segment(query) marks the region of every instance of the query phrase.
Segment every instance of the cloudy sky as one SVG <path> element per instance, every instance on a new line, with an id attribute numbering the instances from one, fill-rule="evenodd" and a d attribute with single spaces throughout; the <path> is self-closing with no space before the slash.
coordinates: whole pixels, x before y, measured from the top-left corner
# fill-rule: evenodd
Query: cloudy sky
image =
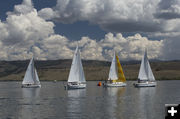
<path id="1" fill-rule="evenodd" d="M 34 54 L 35 58 L 40 60 L 55 59 L 66 59 L 72 58 L 75 48 L 78 42 L 81 52 L 82 59 L 103 60 L 111 60 L 113 53 L 113 49 L 117 52 L 121 60 L 140 60 L 145 49 L 147 48 L 148 52 L 148 56 L 150 59 L 171 60 L 176 60 L 180 59 L 180 0 L 2 0 L 0 6 L 0 60 L 18 60 L 29 59 Z"/>

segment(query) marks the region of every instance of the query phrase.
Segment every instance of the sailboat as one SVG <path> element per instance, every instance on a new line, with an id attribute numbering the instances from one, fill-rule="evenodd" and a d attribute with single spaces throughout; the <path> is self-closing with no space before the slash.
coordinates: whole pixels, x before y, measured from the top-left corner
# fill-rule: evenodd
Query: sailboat
<path id="1" fill-rule="evenodd" d="M 34 58 L 32 57 L 29 64 L 24 77 L 22 84 L 22 88 L 36 88 L 41 87 L 41 86 L 37 72 L 35 67 L 34 66 Z"/>
<path id="2" fill-rule="evenodd" d="M 64 87 L 67 89 L 81 89 L 86 88 L 86 82 L 85 78 L 82 64 L 80 56 L 80 52 L 78 48 L 78 46 L 77 46 L 75 51 L 71 67 L 68 79 L 67 85 Z"/>
<path id="3" fill-rule="evenodd" d="M 107 87 L 122 87 L 126 86 L 126 81 L 121 65 L 118 57 L 114 51 L 114 55 L 111 63 L 111 67 L 110 68 L 108 81 L 105 82 L 107 83 L 103 84 Z"/>
<path id="4" fill-rule="evenodd" d="M 150 64 L 148 60 L 147 54 L 147 50 L 145 50 L 144 56 L 142 58 L 140 69 L 138 77 L 138 82 L 134 84 L 136 87 L 155 87 L 156 85 L 155 79 L 153 73 L 151 69 Z"/>

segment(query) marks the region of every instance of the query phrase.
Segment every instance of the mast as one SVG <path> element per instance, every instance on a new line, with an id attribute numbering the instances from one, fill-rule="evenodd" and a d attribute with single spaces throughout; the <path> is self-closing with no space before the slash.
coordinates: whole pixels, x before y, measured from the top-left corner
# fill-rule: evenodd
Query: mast
<path id="1" fill-rule="evenodd" d="M 34 82 L 34 84 L 36 80 L 34 79 L 36 78 L 35 75 L 34 62 L 34 57 L 32 57 L 32 65 L 31 63 L 32 67 L 32 75 Z"/>

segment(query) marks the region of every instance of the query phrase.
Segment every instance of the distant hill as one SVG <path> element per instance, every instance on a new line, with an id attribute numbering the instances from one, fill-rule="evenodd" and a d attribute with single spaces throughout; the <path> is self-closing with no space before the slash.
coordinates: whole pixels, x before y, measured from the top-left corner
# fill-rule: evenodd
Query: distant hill
<path id="1" fill-rule="evenodd" d="M 57 60 L 39 61 L 35 61 L 35 66 L 37 69 L 39 76 L 40 80 L 67 80 L 72 60 L 66 59 L 62 60 Z M 176 79 L 180 79 L 180 61 L 159 61 L 155 60 L 157 61 L 151 61 L 151 67 L 155 76 L 156 79 L 161 80 L 168 79 L 168 80 L 172 79 L 172 80 Z M 8 81 L 9 80 L 22 80 L 24 76 L 26 68 L 27 68 L 29 61 L 30 60 L 26 60 L 24 61 L 0 61 L 0 80 Z M 110 62 L 104 61 L 87 60 L 83 60 L 83 64 L 86 80 L 106 80 L 108 77 L 109 70 L 110 66 Z M 127 80 L 136 80 L 138 75 L 140 65 L 140 61 L 122 61 L 121 63 Z"/>

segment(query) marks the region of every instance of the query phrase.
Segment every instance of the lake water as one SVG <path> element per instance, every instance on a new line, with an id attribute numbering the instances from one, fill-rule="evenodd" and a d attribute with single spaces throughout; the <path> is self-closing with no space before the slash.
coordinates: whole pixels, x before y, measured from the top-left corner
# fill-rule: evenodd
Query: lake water
<path id="1" fill-rule="evenodd" d="M 41 82 L 42 88 L 33 89 L 27 88 L 21 88 L 21 82 L 0 82 L 0 118 L 3 119 L 64 119 L 62 118 L 69 119 L 164 119 L 165 107 L 163 106 L 167 103 L 180 103 L 180 81 L 158 81 L 157 87 L 141 88 L 134 88 L 133 81 L 127 81 L 127 87 L 123 88 L 108 88 L 98 87 L 96 81 L 91 81 L 87 83 L 87 88 L 78 90 L 64 90 L 63 82 L 55 82 L 57 83 L 49 82 Z"/>

